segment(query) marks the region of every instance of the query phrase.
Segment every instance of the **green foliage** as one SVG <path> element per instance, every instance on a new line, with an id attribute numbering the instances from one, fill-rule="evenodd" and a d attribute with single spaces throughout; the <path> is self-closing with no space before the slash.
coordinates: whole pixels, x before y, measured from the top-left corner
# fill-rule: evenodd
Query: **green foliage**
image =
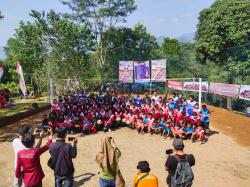
<path id="1" fill-rule="evenodd" d="M 89 1 L 83 0 L 63 0 L 62 3 L 69 6 L 72 11 L 70 17 L 82 23 L 88 20 L 92 24 L 94 32 L 96 44 L 97 48 L 96 53 L 100 68 L 106 63 L 107 51 L 108 46 L 103 45 L 102 40 L 103 42 L 103 33 L 111 28 L 115 28 L 118 23 L 126 21 L 126 17 L 130 14 L 136 10 L 135 0 L 121 0 L 117 1 L 111 0 L 93 0 Z"/>
<path id="2" fill-rule="evenodd" d="M 43 33 L 42 28 L 35 24 L 29 22 L 25 23 L 21 21 L 18 28 L 17 28 L 13 38 L 10 38 L 7 42 L 7 47 L 5 47 L 5 49 L 7 57 L 7 64 L 14 65 L 18 62 L 20 63 L 27 74 L 32 74 L 37 68 L 41 67 L 46 57 L 45 48 L 43 45 L 42 41 L 43 37 Z"/>
<path id="3" fill-rule="evenodd" d="M 165 38 L 164 37 L 164 41 L 162 45 L 162 49 L 165 55 L 166 54 L 168 56 L 175 57 L 180 55 L 181 51 L 181 45 L 178 41 L 177 39 Z"/>
<path id="4" fill-rule="evenodd" d="M 250 4 L 248 0 L 217 0 L 212 6 L 208 8 L 201 11 L 197 28 L 196 37 L 196 55 L 197 59 L 204 63 L 209 62 L 214 62 L 224 67 L 229 73 L 228 81 L 232 82 L 235 76 L 239 76 L 244 80 L 250 73 L 250 28 L 250 19 L 249 14 Z"/>
<path id="5" fill-rule="evenodd" d="M 105 77 L 108 77 L 114 79 L 118 79 L 118 68 L 120 60 L 148 60 L 152 58 L 153 51 L 159 48 L 155 37 L 149 34 L 144 26 L 138 23 L 133 29 L 129 28 L 120 28 L 116 29 L 112 28 L 104 33 L 103 38 L 102 45 L 108 46 L 107 51 L 107 62 L 104 66 L 103 69 L 105 73 Z"/>
<path id="6" fill-rule="evenodd" d="M 0 88 L 5 88 L 9 90 L 12 96 L 16 96 L 19 95 L 19 85 L 17 81 L 17 83 L 15 82 L 10 82 L 3 84 L 4 83 L 0 83 Z"/>

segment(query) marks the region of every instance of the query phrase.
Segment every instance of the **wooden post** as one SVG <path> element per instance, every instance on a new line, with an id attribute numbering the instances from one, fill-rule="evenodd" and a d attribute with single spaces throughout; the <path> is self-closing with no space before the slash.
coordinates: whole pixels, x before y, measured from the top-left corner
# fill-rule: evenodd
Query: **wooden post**
<path id="1" fill-rule="evenodd" d="M 227 97 L 227 109 L 231 111 L 232 111 L 232 97 Z"/>

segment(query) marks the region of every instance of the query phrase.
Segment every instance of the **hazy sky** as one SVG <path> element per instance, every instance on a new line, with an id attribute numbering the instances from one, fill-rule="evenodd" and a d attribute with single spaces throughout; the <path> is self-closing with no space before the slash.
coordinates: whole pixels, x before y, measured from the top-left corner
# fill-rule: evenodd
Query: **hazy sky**
<path id="1" fill-rule="evenodd" d="M 195 32 L 198 19 L 199 12 L 203 9 L 210 6 L 215 0 L 135 0 L 138 7 L 134 13 L 128 17 L 127 21 L 124 25 L 132 27 L 138 22 L 142 23 L 147 27 L 148 31 L 156 36 L 165 36 L 179 38 L 182 34 Z M 24 20 L 26 21 L 31 20 L 29 14 L 32 9 L 41 11 L 46 10 L 54 9 L 58 12 L 67 12 L 68 8 L 62 5 L 59 0 L 0 0 L 0 9 L 5 17 L 4 19 L 0 21 L 0 46 L 4 46 L 9 38 L 14 34 L 15 30 L 18 26 L 19 20 Z"/>

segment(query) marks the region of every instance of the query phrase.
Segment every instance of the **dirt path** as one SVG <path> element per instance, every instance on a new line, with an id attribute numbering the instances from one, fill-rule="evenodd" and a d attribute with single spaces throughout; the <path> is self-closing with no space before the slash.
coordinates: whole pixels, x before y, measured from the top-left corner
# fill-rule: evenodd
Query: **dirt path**
<path id="1" fill-rule="evenodd" d="M 213 127 L 217 129 L 218 131 L 223 133 L 228 136 L 241 145 L 250 151 L 250 117 L 247 117 L 221 108 L 210 106 L 209 107 L 209 108 L 212 112 L 211 122 L 212 122 Z"/>
<path id="2" fill-rule="evenodd" d="M 195 178 L 194 187 L 237 187 L 248 187 L 250 183 L 250 152 L 244 150 L 237 144 L 222 134 L 214 134 L 205 145 L 201 145 L 198 143 L 185 142 L 185 151 L 194 154 L 196 159 L 196 165 L 194 168 Z M 120 162 L 120 168 L 129 187 L 136 172 L 136 165 L 139 160 L 148 160 L 153 173 L 157 175 L 159 179 L 160 186 L 165 186 L 165 179 L 167 174 L 164 170 L 164 163 L 166 159 L 165 149 L 170 148 L 172 141 L 163 139 L 159 136 L 143 135 L 137 135 L 135 131 L 127 128 L 124 128 L 110 133 L 115 139 L 122 152 L 122 156 Z M 75 177 L 77 175 L 75 186 L 98 187 L 98 169 L 94 160 L 95 156 L 99 149 L 100 139 L 106 133 L 100 132 L 100 133 L 79 138 L 78 151 L 78 156 L 74 162 L 76 169 Z M 7 142 L 0 145 L 0 149 L 5 153 L 0 155 L 0 171 L 2 179 L 0 182 L 0 187 L 7 187 L 11 186 L 13 171 L 13 160 L 14 156 L 12 150 L 11 143 Z M 54 184 L 53 174 L 46 164 L 50 154 L 47 153 L 42 156 L 41 162 L 46 176 L 44 180 L 44 186 L 48 187 L 52 187 Z"/>
<path id="3" fill-rule="evenodd" d="M 29 117 L 14 123 L 0 128 L 0 144 L 5 141 L 9 139 L 15 135 L 18 131 L 18 129 L 20 126 L 27 125 L 27 124 L 31 126 L 32 126 L 36 125 L 40 123 L 42 119 L 44 114 L 48 113 L 51 110 L 48 110 L 41 112 L 35 115 L 33 115 Z"/>

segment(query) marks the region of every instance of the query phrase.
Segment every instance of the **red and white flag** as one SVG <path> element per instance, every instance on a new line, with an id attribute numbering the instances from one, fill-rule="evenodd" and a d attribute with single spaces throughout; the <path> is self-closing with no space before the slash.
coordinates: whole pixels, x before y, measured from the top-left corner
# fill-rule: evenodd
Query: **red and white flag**
<path id="1" fill-rule="evenodd" d="M 18 63 L 16 65 L 16 71 L 19 75 L 19 86 L 24 96 L 26 95 L 26 88 L 24 79 L 23 72 L 21 65 Z"/>
<path id="2" fill-rule="evenodd" d="M 3 66 L 4 65 L 0 64 L 0 80 L 3 74 Z"/>

